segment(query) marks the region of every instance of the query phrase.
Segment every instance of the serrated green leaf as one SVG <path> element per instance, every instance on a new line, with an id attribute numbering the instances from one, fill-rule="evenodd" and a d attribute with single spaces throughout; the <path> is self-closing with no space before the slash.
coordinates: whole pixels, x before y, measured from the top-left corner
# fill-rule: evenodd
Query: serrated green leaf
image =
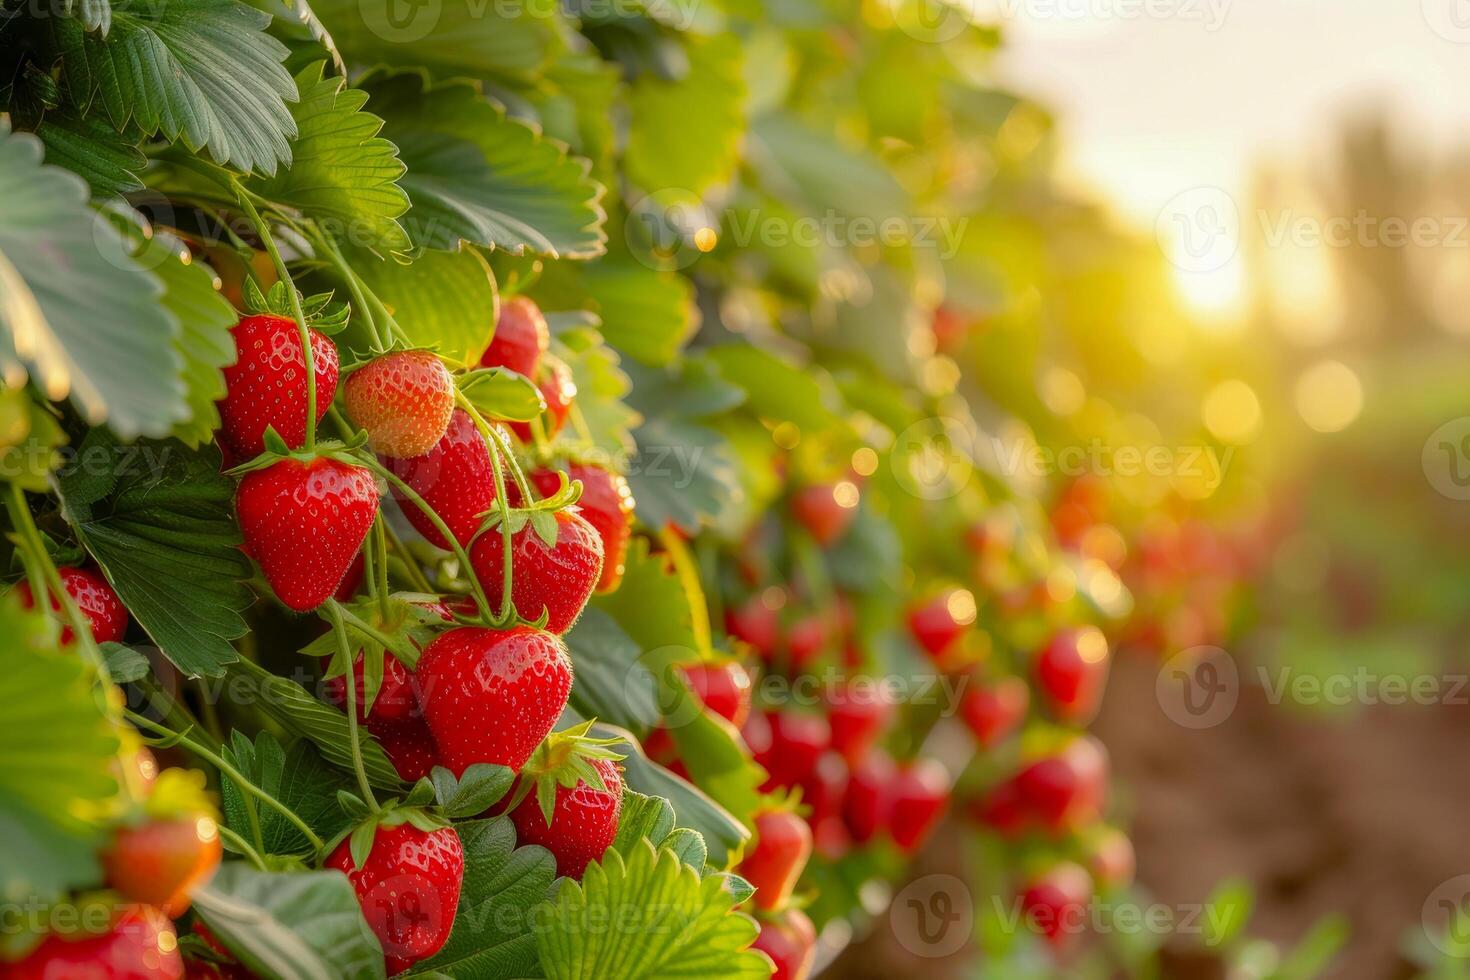
<path id="1" fill-rule="evenodd" d="M 409 976 L 444 975 L 482 980 L 508 980 L 539 975 L 533 911 L 545 898 L 556 876 L 554 857 L 540 846 L 516 847 L 515 829 L 507 817 L 456 823 L 466 859 L 460 903 L 451 935 L 440 952 L 410 968 Z"/>
<path id="2" fill-rule="evenodd" d="M 329 231 L 335 238 L 384 253 L 404 251 L 410 244 L 398 220 L 409 208 L 408 196 L 397 183 L 405 169 L 394 144 L 378 135 L 384 122 L 363 107 L 368 93 L 347 87 L 344 78 L 323 78 L 324 61 L 303 68 L 294 81 L 300 98 L 290 109 L 298 132 L 291 148 L 292 162 L 269 179 L 253 181 L 250 188 L 270 200 L 294 207 Z"/>
<path id="3" fill-rule="evenodd" d="M 594 718 L 628 729 L 641 736 L 659 721 L 656 678 L 640 660 L 641 649 L 603 609 L 587 608 L 564 638 L 575 664 L 576 680 L 571 691 L 571 703 L 583 717 Z"/>
<path id="4" fill-rule="evenodd" d="M 742 42 L 733 34 L 684 38 L 689 70 L 681 78 L 665 79 L 652 72 L 642 74 L 631 87 L 628 100 L 631 118 L 623 165 L 630 181 L 647 191 L 681 190 L 698 194 L 729 179 L 734 171 L 745 126 L 746 85 L 742 69 Z"/>
<path id="5" fill-rule="evenodd" d="M 617 833 L 611 847 L 629 857 L 634 844 L 645 840 L 657 848 L 675 830 L 675 813 L 671 803 L 667 799 L 645 795 L 625 788 Z"/>
<path id="6" fill-rule="evenodd" d="M 345 828 L 349 819 L 338 803 L 338 794 L 352 784 L 344 774 L 327 764 L 313 744 L 298 738 L 286 749 L 270 732 L 257 733 L 253 742 L 237 729 L 221 752 L 248 780 L 288 806 L 325 840 L 332 839 Z M 304 855 L 312 852 L 312 845 L 298 828 L 274 809 L 254 802 L 261 834 L 260 848 L 268 855 Z M 221 806 L 228 826 L 254 845 L 252 825 L 248 817 L 244 798 L 231 779 L 221 779 Z"/>
<path id="7" fill-rule="evenodd" d="M 695 330 L 693 284 L 682 275 L 655 270 L 625 259 L 592 264 L 584 269 L 582 280 L 593 309 L 601 318 L 601 332 L 608 343 L 629 356 L 646 364 L 661 365 L 671 362 Z"/>
<path id="8" fill-rule="evenodd" d="M 219 473 L 219 452 L 212 447 L 193 452 L 177 441 L 112 444 L 106 453 L 90 452 L 60 474 L 58 481 L 66 514 L 83 545 L 96 559 L 128 609 L 162 651 L 187 676 L 219 676 L 238 655 L 230 642 L 247 631 L 241 613 L 254 601 L 244 581 L 250 574 L 249 564 L 238 548 L 241 538 L 233 516 L 234 482 Z M 83 502 L 94 488 L 86 471 L 94 466 L 110 470 L 117 479 L 105 502 Z"/>
<path id="9" fill-rule="evenodd" d="M 487 264 L 476 250 L 467 248 L 457 252 L 427 251 L 408 263 L 381 258 L 361 249 L 344 249 L 345 257 L 353 269 L 393 313 L 395 319 L 413 345 L 431 348 L 453 366 L 468 367 L 477 364 L 490 342 L 497 314 L 496 284 Z M 349 327 L 350 347 L 367 348 L 367 336 Z"/>
<path id="10" fill-rule="evenodd" d="M 295 86 L 282 64 L 289 50 L 265 31 L 270 17 L 236 0 L 143 0 L 115 11 L 110 31 L 104 36 L 57 28 L 66 66 L 62 77 L 76 106 L 90 106 L 95 96 L 118 130 L 133 121 L 145 135 L 161 134 L 171 140 L 181 140 L 192 152 L 207 149 L 215 161 L 244 172 L 274 173 L 279 165 L 291 162 L 289 142 L 297 130 L 286 103 L 296 98 Z"/>
<path id="11" fill-rule="evenodd" d="M 122 436 L 163 435 L 188 413 L 179 357 L 173 350 L 180 326 L 160 304 L 161 284 L 130 257 L 124 240 L 108 222 L 87 206 L 87 189 L 78 177 L 58 168 L 41 166 L 42 143 L 30 134 L 7 133 L 0 126 L 0 199 L 7 203 L 0 221 L 0 373 L 8 384 L 18 387 L 28 376 L 48 399 L 57 400 L 70 396 L 91 423 L 106 421 Z"/>
<path id="12" fill-rule="evenodd" d="M 689 828 L 675 828 L 662 842 L 659 846 L 672 852 L 684 863 L 703 873 L 708 857 L 707 847 L 701 834 Z"/>
<path id="13" fill-rule="evenodd" d="M 223 863 L 211 882 L 193 893 L 193 908 L 215 937 L 253 974 L 271 980 L 378 980 L 386 976 L 381 945 L 364 919 L 352 884 L 338 871 L 274 873 L 255 870 L 240 862 Z"/>
<path id="14" fill-rule="evenodd" d="M 504 368 L 497 367 L 474 370 L 460 380 L 460 389 L 482 414 L 490 418 L 526 421 L 539 417 L 546 409 L 545 400 L 538 387 L 522 375 Z"/>
<path id="15" fill-rule="evenodd" d="M 144 185 L 138 175 L 145 168 L 147 160 L 139 145 L 139 136 L 118 133 L 100 114 L 82 117 L 70 108 L 50 111 L 36 133 L 45 145 L 45 162 L 74 172 L 88 182 L 94 199 L 106 199 L 142 189 Z"/>
<path id="16" fill-rule="evenodd" d="M 470 84 L 448 83 L 429 88 L 423 74 L 372 74 L 361 83 L 372 96 L 372 105 L 386 120 L 385 134 L 399 146 L 408 171 L 401 183 L 415 204 L 403 222 L 416 244 L 453 251 L 466 242 L 503 249 L 513 254 L 531 253 L 556 258 L 592 258 L 606 250 L 605 214 L 600 203 L 604 188 L 588 176 L 588 165 L 519 121 L 511 119 Z"/>
<path id="17" fill-rule="evenodd" d="M 590 864 L 581 882 L 568 881 L 543 910 L 545 927 L 536 932 L 542 965 L 549 980 L 605 980 L 609 978 L 656 980 L 681 977 L 766 978 L 770 973 L 770 962 L 749 948 L 759 931 L 753 919 L 734 910 L 733 897 L 716 877 L 702 878 L 675 855 L 640 840 L 626 860 L 619 852 L 611 849 L 600 863 Z M 588 922 L 610 922 L 611 928 L 588 929 Z"/>
<path id="18" fill-rule="evenodd" d="M 461 777 L 456 778 L 451 771 L 441 766 L 434 767 L 431 775 L 435 791 L 435 798 L 446 815 L 452 818 L 464 818 L 483 813 L 505 796 L 515 782 L 516 774 L 507 767 L 476 762 L 465 769 Z"/>

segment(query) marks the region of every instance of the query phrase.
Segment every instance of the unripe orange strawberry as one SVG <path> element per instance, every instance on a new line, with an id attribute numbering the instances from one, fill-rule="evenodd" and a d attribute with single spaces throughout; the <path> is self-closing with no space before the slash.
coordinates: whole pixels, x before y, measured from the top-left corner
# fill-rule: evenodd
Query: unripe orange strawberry
<path id="1" fill-rule="evenodd" d="M 430 351 L 396 351 L 375 359 L 351 374 L 345 385 L 347 413 L 353 424 L 367 431 L 369 448 L 387 457 L 406 458 L 420 456 L 430 451 L 446 433 L 454 407 L 454 382 L 443 362 Z"/>

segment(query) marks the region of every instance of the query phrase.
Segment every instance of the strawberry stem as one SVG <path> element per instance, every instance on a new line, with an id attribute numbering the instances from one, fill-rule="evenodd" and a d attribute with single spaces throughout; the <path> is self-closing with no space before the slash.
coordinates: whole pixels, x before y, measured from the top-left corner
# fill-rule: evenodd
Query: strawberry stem
<path id="1" fill-rule="evenodd" d="M 258 871 L 266 871 L 267 867 L 261 854 L 247 841 L 243 837 L 221 824 L 216 827 L 222 839 L 230 844 L 248 858 Z"/>
<path id="2" fill-rule="evenodd" d="M 518 616 L 512 599 L 513 571 L 513 536 L 510 523 L 510 506 L 507 498 L 501 456 L 505 455 L 523 503 L 529 505 L 533 498 L 526 478 L 496 430 L 486 421 L 466 395 L 456 387 L 455 396 L 456 402 L 471 418 L 489 448 L 497 503 L 501 518 L 498 530 L 502 534 L 504 567 L 500 616 L 507 621 Z"/>
<path id="3" fill-rule="evenodd" d="M 252 225 L 270 257 L 280 280 L 286 284 L 292 311 L 297 324 L 305 365 L 307 400 L 304 449 L 308 454 L 315 450 L 315 441 L 317 394 L 311 336 L 300 302 L 300 298 L 288 269 L 276 245 L 268 225 L 261 216 L 244 187 L 232 179 L 232 185 L 241 208 Z"/>
<path id="4" fill-rule="evenodd" d="M 339 274 L 353 298 L 354 305 L 361 316 L 375 348 L 381 351 L 387 348 L 378 329 L 373 306 L 369 301 L 365 293 L 365 286 L 346 261 L 328 235 L 313 225 L 310 236 L 313 242 Z"/>
<path id="5" fill-rule="evenodd" d="M 369 556 L 373 559 L 372 566 L 376 576 L 375 584 L 382 613 L 387 616 L 389 609 L 388 549 L 385 522 L 380 510 L 375 520 L 372 532 L 372 546 L 368 551 Z"/>
<path id="6" fill-rule="evenodd" d="M 373 814 L 379 812 L 379 807 L 366 774 L 362 755 L 356 704 L 356 683 L 352 651 L 347 634 L 341 607 L 334 598 L 329 598 L 325 604 L 333 629 L 340 655 L 345 663 L 344 688 L 346 694 L 350 744 L 354 770 L 362 796 Z"/>

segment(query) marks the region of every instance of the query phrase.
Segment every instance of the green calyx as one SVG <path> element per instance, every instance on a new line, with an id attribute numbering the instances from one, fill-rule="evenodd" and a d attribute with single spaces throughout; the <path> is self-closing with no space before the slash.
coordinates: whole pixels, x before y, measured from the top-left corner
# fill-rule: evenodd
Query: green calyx
<path id="1" fill-rule="evenodd" d="M 621 761 L 624 755 L 607 747 L 621 740 L 613 738 L 594 738 L 587 734 L 594 722 L 586 721 L 572 728 L 550 734 L 537 748 L 520 772 L 520 780 L 505 812 L 513 811 L 534 791 L 538 805 L 548 826 L 552 823 L 557 788 L 573 788 L 579 783 L 585 783 L 598 791 L 607 792 L 607 785 L 598 769 L 591 763 L 595 760 Z"/>
<path id="2" fill-rule="evenodd" d="M 296 297 L 308 328 L 329 336 L 340 332 L 348 325 L 351 311 L 347 304 L 333 301 L 332 291 L 305 296 L 296 290 Z M 272 285 L 267 293 L 262 293 L 254 278 L 246 277 L 243 286 L 243 299 L 247 312 L 254 314 L 267 314 L 295 320 L 295 315 L 292 306 L 292 288 L 283 280 Z"/>

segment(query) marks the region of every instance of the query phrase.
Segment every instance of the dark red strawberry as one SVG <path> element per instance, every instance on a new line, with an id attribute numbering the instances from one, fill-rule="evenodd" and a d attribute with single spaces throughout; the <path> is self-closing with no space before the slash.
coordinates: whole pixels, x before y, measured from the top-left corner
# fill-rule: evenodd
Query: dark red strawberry
<path id="1" fill-rule="evenodd" d="M 58 571 L 64 588 L 89 623 L 94 638 L 97 643 L 121 641 L 126 632 L 129 621 L 128 612 L 111 586 L 99 571 L 88 567 L 60 567 Z M 22 580 L 16 588 L 21 604 L 28 609 L 34 608 L 35 600 L 28 581 Z M 63 626 L 60 635 L 62 644 L 71 644 L 75 635 L 70 626 Z M 61 605 L 53 595 L 49 603 L 53 612 L 59 616 Z"/>
<path id="2" fill-rule="evenodd" d="M 1019 772 L 1015 778 L 1017 792 L 1026 811 L 1041 827 L 1054 832 L 1066 832 L 1085 826 L 1099 819 L 1105 802 L 1108 767 L 1107 750 L 1092 736 L 1078 736 L 1060 752 L 1037 760 Z"/>
<path id="3" fill-rule="evenodd" d="M 344 839 L 323 862 L 326 868 L 342 871 L 352 884 L 369 926 L 382 944 L 389 975 L 399 973 L 442 948 L 453 926 L 463 879 L 464 861 L 461 840 L 449 826 L 427 831 L 405 821 L 395 825 L 378 825 L 369 854 L 360 868 L 355 866 L 350 849 L 351 838 Z"/>
<path id="4" fill-rule="evenodd" d="M 496 325 L 491 341 L 480 361 L 482 367 L 505 367 L 532 379 L 536 378 L 541 358 L 549 348 L 549 330 L 545 318 L 537 304 L 528 297 L 517 295 L 502 301 Z"/>
<path id="5" fill-rule="evenodd" d="M 777 914 L 762 918 L 759 933 L 751 947 L 766 954 L 776 966 L 770 980 L 806 980 L 811 974 L 815 958 L 816 931 L 810 919 L 801 909 L 788 908 Z"/>
<path id="6" fill-rule="evenodd" d="M 892 718 L 894 707 L 890 693 L 883 685 L 848 682 L 839 687 L 831 687 L 827 693 L 827 716 L 831 731 L 831 745 L 851 763 L 861 759 L 883 733 Z"/>
<path id="7" fill-rule="evenodd" d="M 455 383 L 443 361 L 431 351 L 394 351 L 375 359 L 350 373 L 345 386 L 345 403 L 348 416 L 352 423 L 367 433 L 369 447 L 380 455 L 396 458 L 413 458 L 430 452 L 445 434 L 455 405 Z"/>
<path id="8" fill-rule="evenodd" d="M 1016 779 L 1004 779 L 990 789 L 984 796 L 970 804 L 968 810 L 972 817 L 1004 837 L 1011 839 L 1018 837 L 1026 828 L 1030 819 L 1026 804 L 1017 786 Z"/>
<path id="9" fill-rule="evenodd" d="M 223 371 L 228 394 L 218 405 L 222 423 L 221 436 L 239 461 L 247 461 L 264 452 L 263 433 L 272 426 L 291 450 L 299 448 L 305 443 L 308 399 L 304 356 L 298 326 L 293 319 L 266 314 L 243 317 L 231 330 L 237 351 L 237 362 Z M 338 352 L 327 337 L 311 329 L 310 338 L 316 387 L 316 422 L 320 422 L 335 397 L 338 380 Z"/>
<path id="10" fill-rule="evenodd" d="M 577 505 L 582 515 L 598 533 L 603 545 L 603 568 L 595 590 L 605 593 L 615 590 L 620 583 L 625 570 L 626 555 L 632 531 L 635 504 L 626 478 L 601 467 L 575 464 L 568 467 L 567 479 L 581 481 L 583 489 Z M 560 476 L 557 471 L 544 469 L 533 472 L 530 478 L 542 496 L 549 496 L 560 488 Z"/>
<path id="11" fill-rule="evenodd" d="M 436 744 L 428 727 L 420 717 L 408 717 L 402 720 L 390 722 L 375 718 L 369 720 L 366 727 L 375 736 L 402 779 L 411 784 L 429 775 L 435 765 L 441 764 Z"/>
<path id="12" fill-rule="evenodd" d="M 836 484 L 821 484 L 804 487 L 793 496 L 791 503 L 793 515 L 807 530 L 818 544 L 825 547 L 834 543 L 844 534 L 855 516 L 859 495 L 856 484 L 846 481 Z"/>
<path id="13" fill-rule="evenodd" d="M 246 474 L 237 491 L 236 505 L 245 542 L 279 600 L 298 613 L 316 608 L 335 593 L 367 534 L 378 512 L 378 492 L 372 471 L 321 456 L 309 462 L 287 458 Z"/>
<path id="14" fill-rule="evenodd" d="M 760 594 L 751 596 L 739 605 L 727 608 L 725 618 L 726 632 L 732 637 L 751 646 L 757 655 L 763 660 L 769 662 L 775 654 L 780 638 L 780 623 L 778 613 L 764 603 Z"/>
<path id="15" fill-rule="evenodd" d="M 540 417 L 545 436 L 549 439 L 555 437 L 565 425 L 577 393 L 577 389 L 570 368 L 560 360 L 549 355 L 544 357 L 537 385 L 546 403 L 546 410 Z M 509 422 L 509 428 L 524 442 L 530 442 L 533 438 L 530 424 L 523 422 Z"/>
<path id="16" fill-rule="evenodd" d="M 554 855 L 558 875 L 580 879 L 589 863 L 599 860 L 615 838 L 621 813 L 623 783 L 617 762 L 611 759 L 596 758 L 586 760 L 602 779 L 605 788 L 600 790 L 580 777 L 570 785 L 557 785 L 549 824 L 533 790 L 512 812 L 511 816 L 520 845 L 535 844 L 547 848 Z"/>
<path id="17" fill-rule="evenodd" d="M 920 759 L 901 766 L 891 785 L 890 835 L 902 851 L 911 852 L 921 846 L 937 824 L 948 803 L 950 788 L 950 776 L 942 765 L 931 759 Z"/>
<path id="18" fill-rule="evenodd" d="M 469 765 L 479 762 L 503 765 L 519 771 L 549 732 L 567 704 L 572 682 L 573 663 L 559 636 L 522 625 L 505 631 L 472 627 L 453 629 L 439 636 L 425 648 L 413 676 L 418 699 L 445 766 L 460 776 Z"/>
<path id="19" fill-rule="evenodd" d="M 843 818 L 854 841 L 859 844 L 866 844 L 875 838 L 888 822 L 891 811 L 891 785 L 896 772 L 891 759 L 883 752 L 875 750 L 851 769 L 843 802 Z"/>
<path id="20" fill-rule="evenodd" d="M 409 671 L 391 653 L 383 656 L 383 674 L 370 715 L 365 709 L 366 699 L 363 658 L 359 652 L 353 663 L 353 673 L 355 681 L 355 702 L 359 723 L 366 723 L 370 717 L 387 722 L 401 721 L 416 712 L 417 704 L 413 693 Z M 347 706 L 345 676 L 324 678 L 323 692 L 327 700 L 345 711 Z M 329 667 L 333 658 L 329 655 L 321 657 L 321 665 L 324 670 Z"/>
<path id="21" fill-rule="evenodd" d="M 600 576 L 603 562 L 602 543 L 595 529 L 571 507 L 554 513 L 557 530 L 556 544 L 549 546 L 529 520 L 512 538 L 512 599 L 522 619 L 534 621 L 545 611 L 549 617 L 544 628 L 559 635 L 568 630 L 584 608 Z M 504 581 L 504 541 L 501 529 L 493 526 L 475 540 L 470 552 L 473 570 L 491 603 L 498 608 Z"/>
<path id="22" fill-rule="evenodd" d="M 1003 741 L 1016 731 L 1025 718 L 1030 696 L 1027 684 L 1020 677 L 1005 677 L 989 685 L 976 680 L 962 696 L 959 707 L 960 716 L 973 734 L 981 748 L 991 748 Z"/>
<path id="23" fill-rule="evenodd" d="M 484 514 L 494 506 L 496 497 L 490 449 L 469 414 L 456 409 L 443 436 L 435 446 L 423 455 L 406 459 L 384 458 L 385 465 L 419 495 L 440 518 L 462 545 L 467 543 L 479 528 Z M 428 541 L 440 548 L 448 548 L 448 543 L 420 508 L 395 490 L 395 497 L 408 520 Z"/>
<path id="24" fill-rule="evenodd" d="M 1080 866 L 1071 862 L 1060 862 L 1029 883 L 1020 896 L 1021 908 L 1028 926 L 1055 946 L 1061 946 L 1084 930 L 1086 923 L 1086 908 L 1092 899 L 1093 885 L 1088 873 Z"/>
<path id="25" fill-rule="evenodd" d="M 219 866 L 223 852 L 218 826 L 210 813 L 194 810 L 176 813 L 166 818 L 149 819 L 138 825 L 125 824 L 118 827 L 100 856 L 107 886 L 132 901 L 158 908 L 171 917 L 180 916 L 189 908 L 193 889 L 208 881 Z"/>
<path id="26" fill-rule="evenodd" d="M 744 725 L 750 711 L 752 682 L 749 672 L 736 660 L 720 663 L 709 662 L 686 665 L 680 669 L 691 688 L 708 709 L 738 728 Z"/>
<path id="27" fill-rule="evenodd" d="M 739 874 L 757 889 L 753 897 L 754 904 L 760 909 L 773 910 L 784 907 L 789 901 L 813 848 L 812 833 L 806 822 L 790 810 L 776 809 L 757 813 L 755 817 L 755 843 L 739 866 Z"/>
<path id="28" fill-rule="evenodd" d="M 1108 827 L 1102 829 L 1086 843 L 1086 856 L 1088 869 L 1096 885 L 1101 889 L 1125 888 L 1133 882 L 1136 871 L 1136 857 L 1133 845 L 1127 835 L 1117 828 Z"/>
<path id="29" fill-rule="evenodd" d="M 825 719 L 817 715 L 785 710 L 778 712 L 768 712 L 752 717 L 746 728 L 747 740 L 755 758 L 770 774 L 762 789 L 765 793 L 779 786 L 796 786 L 809 774 L 819 758 L 830 746 L 830 729 Z"/>
<path id="30" fill-rule="evenodd" d="M 365 572 L 365 557 L 363 551 L 358 551 L 334 594 L 334 598 L 343 603 L 349 602 L 355 595 L 362 584 Z"/>
<path id="31" fill-rule="evenodd" d="M 973 595 L 967 591 L 955 589 L 941 594 L 912 610 L 909 617 L 910 632 L 921 648 L 940 665 L 944 665 L 974 621 L 975 609 Z"/>
<path id="32" fill-rule="evenodd" d="M 1109 646 L 1102 632 L 1094 627 L 1061 631 L 1037 654 L 1036 673 L 1038 688 L 1049 710 L 1058 720 L 1071 725 L 1084 725 L 1091 721 L 1099 708 L 1106 683 L 1109 661 Z"/>
<path id="33" fill-rule="evenodd" d="M 64 980 L 68 978 L 104 978 L 108 980 L 179 980 L 185 974 L 174 926 L 161 911 L 146 905 L 130 904 L 119 912 L 106 932 L 85 937 L 51 933 L 25 959 L 3 966 L 5 980 Z"/>

